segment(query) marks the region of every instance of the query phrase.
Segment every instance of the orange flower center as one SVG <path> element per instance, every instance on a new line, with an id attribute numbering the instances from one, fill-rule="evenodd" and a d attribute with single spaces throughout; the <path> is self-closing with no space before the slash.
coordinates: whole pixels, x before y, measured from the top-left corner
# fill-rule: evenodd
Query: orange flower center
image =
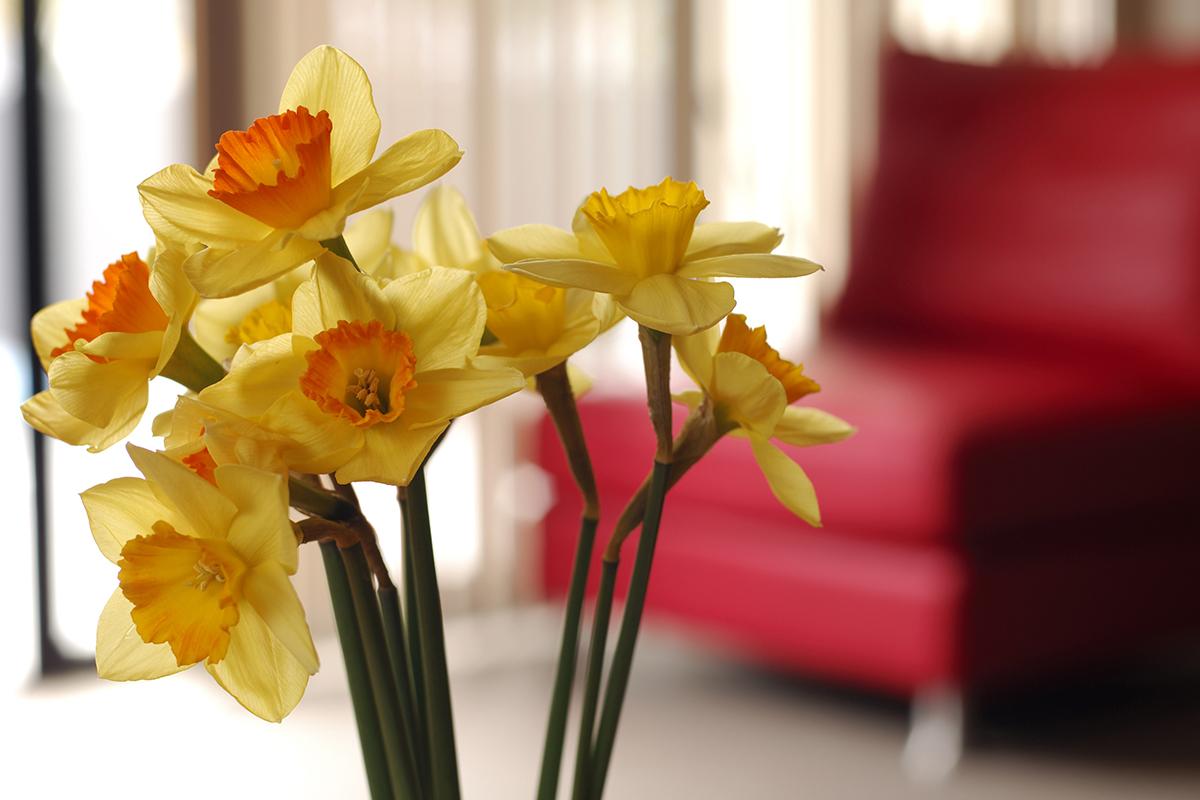
<path id="1" fill-rule="evenodd" d="M 340 321 L 336 328 L 325 330 L 314 337 L 320 349 L 307 353 L 308 368 L 300 379 L 300 389 L 325 412 L 342 418 L 357 426 L 366 427 L 396 419 L 405 408 L 405 393 L 417 386 L 413 378 L 415 363 L 411 339 L 404 332 L 387 330 L 379 320 L 368 323 Z"/>
<path id="2" fill-rule="evenodd" d="M 736 352 L 749 356 L 763 365 L 783 386 L 789 404 L 809 394 L 819 391 L 821 386 L 803 373 L 803 365 L 784 360 L 768 343 L 765 325 L 752 329 L 747 326 L 745 315 L 730 314 L 727 318 L 716 352 Z"/>
<path id="3" fill-rule="evenodd" d="M 218 167 L 214 172 L 211 196 L 274 228 L 295 229 L 330 205 L 331 182 L 330 137 L 332 124 L 327 111 L 320 111 L 314 118 L 304 106 L 284 113 L 258 119 L 245 131 L 228 131 L 221 136 L 217 145 Z"/>
<path id="4" fill-rule="evenodd" d="M 165 330 L 169 320 L 149 289 L 150 269 L 136 253 L 129 253 L 104 269 L 102 281 L 93 282 L 91 293 L 87 294 L 88 307 L 84 310 L 81 321 L 73 328 L 65 329 L 66 343 L 51 352 L 51 358 L 75 349 L 76 342 L 81 340 L 89 342 L 103 333 L 115 332 L 138 333 Z"/>
<path id="5" fill-rule="evenodd" d="M 201 449 L 182 458 L 182 463 L 196 474 L 215 485 L 215 470 L 217 466 L 207 447 Z"/>
<path id="6" fill-rule="evenodd" d="M 180 534 L 164 520 L 153 524 L 153 534 L 133 537 L 122 547 L 118 578 L 121 590 L 133 606 L 131 616 L 139 635 L 144 642 L 169 644 L 180 667 L 206 660 L 215 664 L 225 657 L 229 643 L 229 631 L 239 620 L 237 603 L 241 596 L 241 581 L 246 566 L 229 544 L 222 540 L 199 538 Z"/>

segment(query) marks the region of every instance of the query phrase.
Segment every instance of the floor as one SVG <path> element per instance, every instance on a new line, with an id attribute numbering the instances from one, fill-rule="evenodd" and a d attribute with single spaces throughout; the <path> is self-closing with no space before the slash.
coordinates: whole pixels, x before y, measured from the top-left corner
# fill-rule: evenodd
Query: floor
<path id="1" fill-rule="evenodd" d="M 639 652 L 606 797 L 623 799 L 796 798 L 819 800 L 953 799 L 1162 800 L 1200 797 L 1200 658 L 1157 668 L 1128 669 L 1006 699 L 994 698 L 981 707 L 972 748 L 948 781 L 934 785 L 912 783 L 901 771 L 899 756 L 906 731 L 907 711 L 904 704 L 773 674 L 738 662 L 660 626 L 651 626 Z M 199 671 L 147 684 L 107 684 L 84 674 L 40 684 L 13 698 L 0 698 L 0 797 L 189 798 L 229 797 L 352 798 L 366 796 L 339 656 L 333 642 L 322 642 L 325 664 L 297 711 L 280 726 L 265 724 L 242 712 Z M 558 621 L 548 608 L 453 622 L 448 633 L 464 797 L 497 800 L 532 797 Z"/>

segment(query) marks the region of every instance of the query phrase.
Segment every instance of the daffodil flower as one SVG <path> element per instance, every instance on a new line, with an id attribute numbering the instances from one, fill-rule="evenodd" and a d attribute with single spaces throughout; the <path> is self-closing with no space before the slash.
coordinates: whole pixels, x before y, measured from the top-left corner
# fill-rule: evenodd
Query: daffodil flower
<path id="1" fill-rule="evenodd" d="M 584 347 L 622 318 L 609 297 L 578 289 L 551 286 L 523 275 L 503 270 L 498 260 L 490 253 L 465 200 L 459 192 L 441 184 L 430 191 L 418 209 L 413 230 L 414 254 L 431 265 L 465 269 L 474 273 L 487 307 L 486 329 L 491 335 L 491 341 L 480 348 L 481 364 L 514 367 L 531 378 L 559 364 Z"/>
<path id="2" fill-rule="evenodd" d="M 676 338 L 675 345 L 682 366 L 704 391 L 683 393 L 675 397 L 695 410 L 708 397 L 713 405 L 717 435 L 729 434 L 748 437 L 756 460 L 778 501 L 814 527 L 821 524 L 816 492 L 804 471 L 770 440 L 775 439 L 798 447 L 837 442 L 851 435 L 855 429 L 835 416 L 811 407 L 790 405 L 820 388 L 803 371 L 803 366 L 785 360 L 767 343 L 765 327 L 749 328 L 743 315 L 730 314 L 720 335 L 713 328 L 692 336 Z"/>
<path id="3" fill-rule="evenodd" d="M 95 542 L 104 556 L 119 567 L 118 585 L 101 614 L 97 632 L 96 663 L 100 677 L 118 681 L 150 679 L 172 674 L 201 663 L 219 684 L 247 709 L 267 721 L 279 721 L 295 707 L 319 664 L 302 607 L 289 578 L 298 568 L 298 542 L 288 517 L 287 477 L 239 465 L 228 465 L 195 472 L 163 455 L 130 446 L 128 451 L 145 479 L 119 478 L 82 493 Z"/>
<path id="4" fill-rule="evenodd" d="M 284 89 L 277 114 L 256 120 L 248 130 L 225 132 L 218 141 L 216 162 L 202 175 L 187 165 L 175 164 L 150 177 L 139 186 L 145 218 L 162 238 L 204 245 L 183 265 L 189 279 L 205 297 L 226 297 L 263 284 L 316 257 L 323 249 L 321 242 L 340 237 L 347 217 L 435 180 L 458 163 L 462 154 L 456 142 L 442 130 L 420 130 L 393 144 L 372 161 L 381 128 L 367 75 L 360 65 L 340 50 L 322 45 L 306 55 L 295 67 Z"/>
<path id="5" fill-rule="evenodd" d="M 282 436 L 295 444 L 286 457 L 292 470 L 314 473 L 335 472 L 339 482 L 368 480 L 406 486 L 450 420 L 521 389 L 525 378 L 514 369 L 477 369 L 469 362 L 477 353 L 487 311 L 471 272 L 449 269 L 428 270 L 398 278 L 383 286 L 333 254 L 319 257 L 312 278 L 299 287 L 293 297 L 293 332 L 240 349 L 226 378 L 199 393 L 198 401 L 254 423 L 272 436 Z M 209 429 L 204 436 L 211 442 L 219 433 Z"/>
<path id="6" fill-rule="evenodd" d="M 137 425 L 147 405 L 148 382 L 167 368 L 176 352 L 183 327 L 195 303 L 195 294 L 179 269 L 184 255 L 180 250 L 159 247 L 148 264 L 135 253 L 126 254 L 108 266 L 85 298 L 63 301 L 44 308 L 33 317 L 31 331 L 36 352 L 49 378 L 49 389 L 34 396 L 21 405 L 25 420 L 40 432 L 74 445 L 87 445 L 92 452 L 103 450 L 126 436 Z"/>
<path id="7" fill-rule="evenodd" d="M 492 252 L 510 269 L 549 285 L 579 288 L 612 296 L 620 310 L 645 327 L 673 335 L 688 335 L 713 326 L 735 306 L 733 286 L 710 279 L 725 277 L 794 277 L 810 274 L 821 267 L 804 259 L 771 254 L 783 239 L 777 229 L 755 222 L 694 224 L 708 202 L 694 182 L 683 183 L 667 178 L 658 185 L 640 189 L 632 187 L 613 197 L 604 188 L 588 197 L 577 212 L 571 233 L 546 225 L 525 225 L 494 234 L 487 241 Z"/>
<path id="8" fill-rule="evenodd" d="M 191 321 L 195 338 L 208 353 L 226 364 L 242 344 L 252 344 L 292 331 L 291 298 L 296 288 L 311 275 L 313 262 L 307 262 L 263 285 L 232 297 L 199 299 Z M 390 209 L 376 209 L 361 215 L 347 225 L 343 238 L 361 270 L 383 283 L 400 275 L 426 268 L 423 260 L 392 243 L 393 213 Z"/>

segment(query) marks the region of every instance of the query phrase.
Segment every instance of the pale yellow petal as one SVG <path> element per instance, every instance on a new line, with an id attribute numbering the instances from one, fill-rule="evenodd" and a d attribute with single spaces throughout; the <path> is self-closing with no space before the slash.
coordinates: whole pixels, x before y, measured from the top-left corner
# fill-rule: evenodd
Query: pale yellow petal
<path id="1" fill-rule="evenodd" d="M 159 501 L 178 511 L 180 521 L 189 528 L 178 532 L 209 538 L 224 539 L 237 510 L 236 506 L 213 485 L 184 466 L 163 454 L 128 445 L 127 449 L 132 460 L 150 483 L 150 487 Z"/>
<path id="2" fill-rule="evenodd" d="M 305 359 L 294 352 L 291 333 L 258 343 L 254 348 L 243 347 L 228 374 L 218 382 L 204 389 L 199 396 L 200 401 L 247 417 L 256 417 L 266 412 L 279 398 L 295 389 L 307 366 Z"/>
<path id="3" fill-rule="evenodd" d="M 532 259 L 545 260 L 580 260 L 583 256 L 577 238 L 572 233 L 553 226 L 542 224 L 528 224 L 496 232 L 487 238 L 487 246 L 497 259 L 505 265 Z"/>
<path id="4" fill-rule="evenodd" d="M 404 276 L 390 282 L 382 292 L 395 313 L 395 328 L 404 331 L 411 338 L 418 372 L 462 366 L 467 358 L 477 352 L 486 320 L 486 304 L 471 272 L 447 268 L 439 268 Z"/>
<path id="5" fill-rule="evenodd" d="M 294 232 L 299 236 L 317 242 L 322 242 L 342 236 L 348 218 L 358 207 L 359 201 L 369 182 L 366 174 L 357 174 L 350 177 L 341 183 L 333 187 L 328 205 L 302 223 Z"/>
<path id="6" fill-rule="evenodd" d="M 328 45 L 321 45 L 309 52 L 297 63 L 288 79 L 280 99 L 279 113 L 305 106 L 314 116 L 323 110 L 328 112 L 332 126 L 330 146 L 331 168 L 331 182 L 335 186 L 368 165 L 375 151 L 380 131 L 380 120 L 373 101 L 372 87 L 365 71 L 356 61 L 342 51 Z"/>
<path id="7" fill-rule="evenodd" d="M 184 270 L 189 280 L 202 297 L 229 297 L 264 284 L 315 258 L 323 249 L 319 243 L 281 231 L 276 231 L 262 239 L 233 250 L 206 248 L 189 257 L 184 263 Z"/>
<path id="8" fill-rule="evenodd" d="M 311 279 L 296 290 L 293 296 L 293 330 L 298 335 L 312 338 L 322 331 L 336 327 L 340 321 L 367 321 L 378 320 L 390 329 L 395 321 L 395 312 L 376 281 L 371 277 L 358 271 L 347 261 L 326 252 L 319 258 Z"/>
<path id="9" fill-rule="evenodd" d="M 685 260 L 697 260 L 738 253 L 769 253 L 781 243 L 783 237 L 779 229 L 757 222 L 713 222 L 696 225 L 694 229 L 685 254 Z"/>
<path id="10" fill-rule="evenodd" d="M 278 562 L 268 561 L 257 565 L 245 575 L 243 589 L 246 599 L 255 609 L 276 638 L 309 674 L 315 674 L 319 667 L 319 659 L 306 621 L 304 609 L 285 569 Z"/>
<path id="11" fill-rule="evenodd" d="M 310 473 L 326 473 L 332 471 L 354 456 L 363 446 L 363 431 L 348 422 L 321 411 L 314 402 L 296 390 L 279 399 L 262 418 L 262 426 L 286 438 L 286 443 L 278 449 L 279 455 L 291 469 Z"/>
<path id="12" fill-rule="evenodd" d="M 252 604 L 244 600 L 238 604 L 239 620 L 230 630 L 229 647 L 225 657 L 217 664 L 206 663 L 206 669 L 215 680 L 247 710 L 266 721 L 279 722 L 298 704 L 307 686 L 309 671 L 274 634 Z"/>
<path id="13" fill-rule="evenodd" d="M 786 393 L 781 383 L 759 362 L 741 353 L 730 352 L 717 354 L 713 361 L 712 381 L 709 390 L 715 401 L 735 420 L 744 427 L 763 436 L 771 437 L 787 406 Z"/>
<path id="14" fill-rule="evenodd" d="M 373 275 L 387 264 L 392 246 L 391 240 L 394 221 L 394 213 L 389 207 L 364 213 L 347 225 L 343 234 L 346 245 L 362 270 Z"/>
<path id="15" fill-rule="evenodd" d="M 87 515 L 93 537 L 100 551 L 109 561 L 116 563 L 121 557 L 121 550 L 129 540 L 140 535 L 151 536 L 154 523 L 163 520 L 176 527 L 178 520 L 175 510 L 162 505 L 145 479 L 121 477 L 87 489 L 80 496 Z"/>
<path id="16" fill-rule="evenodd" d="M 93 426 L 106 427 L 125 419 L 135 410 L 139 418 L 146 405 L 148 382 L 152 365 L 142 360 L 121 360 L 98 364 L 82 352 L 67 352 L 51 361 L 49 376 L 50 393 L 65 412 Z"/>
<path id="17" fill-rule="evenodd" d="M 814 527 L 820 527 L 820 511 L 814 487 L 804 471 L 781 450 L 764 438 L 751 435 L 750 440 L 754 456 L 776 498 L 789 510 Z"/>
<path id="18" fill-rule="evenodd" d="M 351 459 L 336 471 L 336 478 L 341 484 L 356 481 L 374 481 L 395 485 L 407 485 L 430 452 L 431 448 L 447 427 L 448 422 L 416 429 L 409 429 L 398 423 L 374 426 L 366 432 L 363 448 Z"/>
<path id="19" fill-rule="evenodd" d="M 139 333 L 129 333 L 115 331 L 103 333 L 89 341 L 78 344 L 77 352 L 107 359 L 127 361 L 140 361 L 148 380 L 156 365 L 164 345 L 164 333 L 160 331 L 150 331 Z"/>
<path id="20" fill-rule="evenodd" d="M 586 203 L 586 199 L 578 206 L 572 221 L 572 230 L 577 239 L 582 258 L 603 263 L 615 264 L 614 259 L 592 226 L 583 210 Z"/>
<path id="21" fill-rule="evenodd" d="M 681 366 L 691 379 L 706 390 L 711 390 L 712 380 L 713 361 L 720 335 L 717 326 L 712 326 L 692 335 L 673 337 L 673 343 Z"/>
<path id="22" fill-rule="evenodd" d="M 428 425 L 441 422 L 463 415 L 518 391 L 525 386 L 525 377 L 516 369 L 484 370 L 465 368 L 447 368 L 429 372 L 421 372 L 416 375 L 417 387 L 407 394 L 404 418 L 410 426 Z"/>
<path id="23" fill-rule="evenodd" d="M 116 415 L 107 426 L 100 427 L 89 424 L 67 413 L 48 391 L 43 391 L 23 403 L 20 410 L 26 422 L 41 433 L 73 445 L 87 445 L 90 452 L 100 452 L 126 437 L 138 424 L 145 406 L 144 399 L 139 403 L 135 400 L 122 407 L 120 414 Z"/>
<path id="24" fill-rule="evenodd" d="M 67 330 L 73 329 L 82 318 L 83 312 L 88 306 L 88 302 L 84 297 L 55 303 L 45 307 L 34 314 L 31 324 L 31 335 L 34 346 L 43 368 L 47 370 L 50 362 L 50 352 L 68 343 Z"/>
<path id="25" fill-rule="evenodd" d="M 274 284 L 266 284 L 233 297 L 204 299 L 197 304 L 192 320 L 192 332 L 195 339 L 211 356 L 220 361 L 232 358 L 241 343 L 229 340 L 229 333 L 257 308 L 277 299 Z"/>
<path id="26" fill-rule="evenodd" d="M 627 296 L 617 296 L 617 303 L 628 316 L 646 327 L 674 335 L 689 335 L 715 325 L 731 311 L 735 304 L 733 287 L 727 283 L 712 283 L 684 278 L 669 274 L 659 274 L 640 280 Z"/>
<path id="27" fill-rule="evenodd" d="M 230 525 L 227 540 L 249 566 L 255 566 L 268 561 L 280 564 L 290 574 L 294 573 L 298 564 L 298 545 L 293 528 L 288 517 L 288 489 L 287 476 L 238 464 L 229 464 L 216 467 L 215 479 L 222 494 L 234 503 L 238 510 Z"/>
<path id="28" fill-rule="evenodd" d="M 372 207 L 384 201 L 418 189 L 441 177 L 459 162 L 463 153 L 456 141 L 443 130 L 429 129 L 415 132 L 394 143 L 362 172 L 368 183 L 352 209 L 356 212 Z"/>
<path id="29" fill-rule="evenodd" d="M 777 278 L 798 277 L 811 274 L 822 269 L 820 265 L 806 259 L 772 254 L 735 254 L 687 261 L 674 273 L 682 277 L 695 278 L 738 277 Z"/>
<path id="30" fill-rule="evenodd" d="M 622 296 L 631 292 L 639 281 L 636 276 L 609 264 L 579 259 L 562 259 L 521 261 L 504 267 L 549 285 L 582 289 Z"/>
<path id="31" fill-rule="evenodd" d="M 198 174 L 191 166 L 174 164 L 149 177 L 139 185 L 138 189 L 146 221 L 159 237 L 178 243 L 197 243 L 228 249 L 260 240 L 271 232 L 271 228 L 207 194 L 212 188 L 212 181 Z"/>
<path id="32" fill-rule="evenodd" d="M 473 269 L 482 262 L 486 251 L 475 220 L 468 207 L 465 198 L 456 190 L 444 184 L 432 188 L 421 203 L 414 220 L 412 238 L 414 250 L 432 265 Z"/>
<path id="33" fill-rule="evenodd" d="M 706 397 L 705 393 L 698 391 L 686 391 L 672 394 L 672 399 L 676 402 L 681 404 L 693 411 L 703 403 Z"/>
<path id="34" fill-rule="evenodd" d="M 773 437 L 795 446 L 810 446 L 837 442 L 847 438 L 855 432 L 855 428 L 846 422 L 833 415 L 815 408 L 804 406 L 788 406 L 775 426 Z"/>
<path id="35" fill-rule="evenodd" d="M 96 666 L 99 677 L 113 681 L 124 681 L 154 679 L 179 672 L 192 665 L 179 666 L 169 644 L 146 643 L 140 637 L 131 617 L 132 605 L 118 588 L 110 597 L 101 613 L 97 627 L 96 646 Z"/>

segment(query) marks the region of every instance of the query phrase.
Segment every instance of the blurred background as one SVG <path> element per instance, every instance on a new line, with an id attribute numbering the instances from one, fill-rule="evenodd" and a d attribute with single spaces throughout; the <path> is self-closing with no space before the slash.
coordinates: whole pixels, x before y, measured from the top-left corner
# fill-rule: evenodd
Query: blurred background
<path id="1" fill-rule="evenodd" d="M 279 728 L 252 719 L 199 674 L 143 685 L 102 685 L 90 670 L 96 619 L 115 577 L 93 546 L 77 493 L 133 469 L 120 446 L 99 455 L 33 437 L 15 409 L 44 380 L 28 349 L 28 316 L 42 304 L 82 295 L 110 260 L 151 243 L 134 187 L 168 162 L 208 163 L 218 135 L 272 112 L 292 64 L 319 42 L 346 49 L 371 75 L 386 144 L 417 128 L 444 127 L 467 153 L 444 181 L 464 193 L 484 233 L 532 221 L 565 226 L 588 191 L 654 183 L 667 174 L 697 180 L 712 202 L 702 219 L 761 220 L 784 230 L 782 250 L 826 265 L 814 279 L 737 285 L 740 310 L 827 387 L 812 400 L 861 428 L 844 446 L 795 452 L 821 495 L 826 528 L 812 531 L 775 504 L 741 442 L 725 442 L 672 496 L 610 786 L 611 798 L 1200 797 L 1200 522 L 1195 507 L 1200 415 L 1200 3 L 1186 0 L 610 0 L 11 0 L 0 5 L 0 269 L 0 381 L 7 568 L 0 589 L 7 632 L 0 667 L 0 715 L 10 736 L 0 780 L 4 796 L 206 796 L 217 783 L 236 797 L 366 795 L 319 559 L 307 558 L 298 577 L 324 665 L 297 712 Z M 518 396 L 457 423 L 429 470 L 437 555 L 446 602 L 464 785 L 469 797 L 504 798 L 532 795 L 577 512 L 573 489 L 535 396 Z M 633 326 L 610 332 L 578 361 L 596 383 L 583 408 L 610 520 L 651 463 Z M 389 557 L 396 555 L 398 516 L 386 486 L 363 492 Z M 134 442 L 151 447 L 150 421 L 179 390 L 160 380 Z M 394 203 L 402 246 L 421 192 Z"/>

